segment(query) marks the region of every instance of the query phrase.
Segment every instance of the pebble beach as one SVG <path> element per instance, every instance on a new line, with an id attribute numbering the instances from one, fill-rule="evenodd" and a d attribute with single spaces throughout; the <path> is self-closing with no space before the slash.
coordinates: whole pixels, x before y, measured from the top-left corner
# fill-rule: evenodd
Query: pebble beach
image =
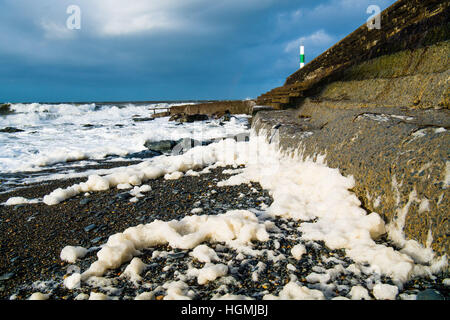
<path id="1" fill-rule="evenodd" d="M 262 166 L 252 164 L 254 155 L 245 153 L 246 147 L 258 144 L 234 139 L 212 141 L 216 135 L 230 137 L 219 130 L 226 127 L 231 134 L 248 134 L 248 117 L 227 118 L 226 123 L 219 120 L 202 120 L 195 124 L 170 123 L 167 117 L 139 122 L 123 119 L 119 133 L 116 124 L 127 110 L 115 108 L 104 110 L 89 105 L 87 112 L 105 113 L 108 118 L 112 112 L 120 112 L 109 127 L 96 122 L 88 127 L 80 120 L 75 134 L 82 136 L 91 130 L 121 136 L 127 135 L 153 149 L 144 150 L 135 144 L 126 155 L 111 159 L 89 159 L 89 153 L 79 160 L 61 157 L 66 161 L 54 163 L 50 161 L 38 171 L 3 173 L 0 213 L 0 300 L 224 300 L 374 300 L 441 300 L 449 297 L 449 278 L 447 273 L 431 264 L 417 264 L 418 276 L 410 276 L 404 281 L 399 280 L 404 272 L 372 259 L 375 266 L 350 257 L 344 245 L 332 243 L 347 238 L 346 232 L 357 232 L 356 240 L 362 236 L 362 244 L 400 258 L 413 267 L 410 258 L 399 253 L 401 249 L 385 235 L 364 240 L 365 229 L 347 229 L 346 211 L 356 210 L 354 219 L 361 219 L 362 227 L 366 228 L 365 216 L 348 190 L 352 182 L 334 170 L 314 163 L 305 163 L 297 169 L 293 161 L 281 166 L 262 142 Z M 186 134 L 203 126 L 201 131 L 209 140 L 179 156 L 160 155 L 164 148 L 173 148 L 176 142 L 138 139 L 127 131 L 127 125 L 137 135 L 155 135 L 155 128 L 164 127 Z M 330 222 L 326 222 L 328 210 L 342 211 L 343 226 L 338 225 L 318 236 L 307 227 L 323 224 L 321 231 L 329 228 Z M 369 221 L 370 233 L 378 233 L 378 218 L 372 214 Z M 189 158 L 200 154 L 208 160 L 206 165 L 198 166 Z M 27 134 L 26 127 L 21 128 L 25 146 L 36 144 Z M 147 109 L 130 106 L 131 112 L 143 117 Z M 51 110 L 61 117 L 73 118 L 52 105 Z M 31 106 L 47 117 L 47 108 Z M 48 153 L 47 159 L 52 159 L 52 150 L 45 147 L 41 150 Z M 325 192 L 337 193 L 332 197 L 322 197 Z M 13 144 L 15 140 L 8 136 L 6 142 Z M 19 159 L 25 164 L 26 157 L 20 154 Z M 93 154 L 95 142 L 88 145 Z M 75 141 L 71 148 L 80 147 Z M 224 150 L 232 150 L 231 157 Z M 15 116 L 22 122 L 20 113 Z"/>
<path id="2" fill-rule="evenodd" d="M 0 299 L 28 299 L 35 291 L 47 295 L 49 299 L 62 300 L 89 298 L 92 292 L 119 300 L 132 300 L 149 291 L 148 299 L 160 300 L 167 296 L 168 289 L 163 286 L 167 281 L 173 280 L 191 264 L 198 269 L 206 264 L 191 257 L 188 250 L 174 249 L 167 245 L 145 250 L 140 259 L 147 265 L 138 284 L 119 277 L 124 272 L 125 266 L 108 272 L 105 279 L 110 279 L 110 290 L 88 285 L 78 289 L 69 290 L 61 283 L 78 268 L 85 269 L 95 260 L 97 252 L 110 235 L 136 225 L 150 223 L 155 220 L 168 221 L 195 214 L 213 215 L 222 214 L 230 209 L 252 209 L 270 206 L 272 198 L 259 184 L 217 187 L 217 182 L 229 177 L 223 171 L 231 168 L 219 168 L 198 177 L 183 177 L 178 180 L 168 181 L 161 178 L 151 181 L 152 192 L 136 203 L 129 202 L 130 194 L 116 189 L 97 193 L 89 197 L 77 196 L 52 207 L 41 204 L 24 204 L 2 208 L 0 230 L 3 236 L 0 259 Z M 228 277 L 200 285 L 193 278 L 186 282 L 193 292 L 191 298 L 201 300 L 211 299 L 218 295 L 229 294 L 261 300 L 265 294 L 279 295 L 287 283 L 295 278 L 308 288 L 322 290 L 329 299 L 350 295 L 351 287 L 360 286 L 368 291 L 367 299 L 375 299 L 368 288 L 379 280 L 390 283 L 389 279 L 371 274 L 355 274 L 339 269 L 352 265 L 353 261 L 345 256 L 345 250 L 329 250 L 322 242 L 305 242 L 308 254 L 300 260 L 294 259 L 290 252 L 298 242 L 300 237 L 296 228 L 300 222 L 284 219 L 274 219 L 274 223 L 285 235 L 284 239 L 273 238 L 266 242 L 255 243 L 255 249 L 271 249 L 288 258 L 274 262 L 264 255 L 257 258 L 250 256 L 240 256 L 233 250 L 220 243 L 212 246 L 221 260 L 229 265 L 230 272 Z M 398 294 L 398 299 L 413 298 L 422 291 L 433 295 L 434 290 L 448 299 L 449 291 L 444 282 L 446 275 L 442 274 L 429 279 L 415 279 L 408 282 Z M 1 202 L 12 196 L 41 197 L 58 187 L 65 187 L 78 181 L 73 179 L 66 181 L 57 181 L 43 185 L 32 185 L 13 193 L 0 195 Z M 62 244 L 92 248 L 77 267 L 60 259 Z M 336 277 L 331 279 L 325 271 L 336 267 Z M 193 213 L 195 209 L 202 207 L 201 212 Z M 155 252 L 165 253 L 155 257 Z M 321 274 L 327 279 L 322 281 Z M 227 289 L 223 290 L 224 283 Z"/>

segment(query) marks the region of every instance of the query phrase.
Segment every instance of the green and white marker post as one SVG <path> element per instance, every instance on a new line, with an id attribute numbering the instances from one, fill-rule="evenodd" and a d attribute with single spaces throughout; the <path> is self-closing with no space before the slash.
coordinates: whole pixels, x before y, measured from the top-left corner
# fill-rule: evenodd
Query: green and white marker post
<path id="1" fill-rule="evenodd" d="M 300 68 L 303 68 L 305 64 L 305 59 L 304 46 L 300 46 Z"/>

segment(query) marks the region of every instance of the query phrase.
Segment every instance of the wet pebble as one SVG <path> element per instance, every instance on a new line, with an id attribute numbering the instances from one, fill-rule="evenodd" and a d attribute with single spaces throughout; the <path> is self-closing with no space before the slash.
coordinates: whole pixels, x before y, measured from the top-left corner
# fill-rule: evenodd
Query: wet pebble
<path id="1" fill-rule="evenodd" d="M 177 259 L 185 257 L 188 254 L 185 252 L 179 252 L 177 253 L 172 253 L 168 254 L 168 258 L 175 259 Z"/>
<path id="2" fill-rule="evenodd" d="M 91 199 L 87 198 L 85 198 L 83 199 L 79 202 L 81 206 L 87 205 L 87 204 L 91 202 Z"/>
<path id="3" fill-rule="evenodd" d="M 13 272 L 8 272 L 10 273 L 6 273 L 0 276 L 0 281 L 3 281 L 11 279 L 15 276 L 15 273 Z"/>
<path id="4" fill-rule="evenodd" d="M 14 263 L 19 259 L 21 258 L 18 256 L 17 256 L 11 259 L 10 260 L 11 263 L 13 264 Z"/>
<path id="5" fill-rule="evenodd" d="M 418 293 L 416 297 L 416 300 L 445 300 L 445 298 L 439 291 L 432 289 L 427 289 Z"/>
<path id="6" fill-rule="evenodd" d="M 85 233 L 86 232 L 89 232 L 96 228 L 96 225 L 95 224 L 91 224 L 87 226 L 84 228 Z"/>
<path id="7" fill-rule="evenodd" d="M 128 192 L 123 192 L 118 194 L 114 197 L 117 199 L 123 201 L 127 200 L 132 198 L 132 195 Z M 114 201 L 113 202 L 114 204 Z"/>
<path id="8" fill-rule="evenodd" d="M 102 237 L 97 237 L 91 240 L 92 245 L 93 244 L 96 244 L 102 240 L 104 238 Z"/>

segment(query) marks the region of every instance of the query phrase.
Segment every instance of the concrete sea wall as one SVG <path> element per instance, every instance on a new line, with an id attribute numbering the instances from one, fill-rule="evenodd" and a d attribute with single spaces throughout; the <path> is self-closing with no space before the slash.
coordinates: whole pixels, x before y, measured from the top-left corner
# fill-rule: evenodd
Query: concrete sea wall
<path id="1" fill-rule="evenodd" d="M 227 111 L 231 114 L 251 114 L 252 109 L 255 104 L 253 100 L 232 100 L 228 101 L 220 101 L 204 103 L 197 104 L 191 105 L 185 105 L 175 106 L 170 109 L 170 115 L 183 114 L 191 115 L 196 114 L 204 114 L 210 116 L 217 113 L 221 113 Z"/>
<path id="2" fill-rule="evenodd" d="M 351 67 L 379 57 L 392 55 L 399 52 L 406 52 L 430 46 L 450 39 L 450 2 L 438 0 L 400 0 L 381 13 L 381 29 L 375 29 L 369 30 L 367 26 L 363 25 L 332 47 L 287 78 L 284 86 L 272 90 L 258 97 L 257 103 L 261 105 L 270 105 L 276 108 L 296 107 L 303 99 L 316 93 L 323 85 L 340 80 L 348 75 L 347 71 Z M 382 65 L 382 69 L 388 72 L 391 65 L 397 69 L 394 64 Z M 405 60 L 400 66 L 407 64 L 410 60 Z M 414 63 L 414 59 L 420 59 L 419 55 L 413 58 L 412 63 Z M 377 77 L 377 73 L 372 73 L 373 77 Z M 436 61 L 432 60 L 432 64 L 436 64 Z M 438 60 L 437 64 L 443 64 Z"/>
<path id="3" fill-rule="evenodd" d="M 275 107 L 280 110 L 258 112 L 253 119 L 252 128 L 259 133 L 267 132 L 269 138 L 278 133 L 280 147 L 283 152 L 300 152 L 304 158 L 324 155 L 328 166 L 339 169 L 346 176 L 352 175 L 355 179 L 354 191 L 365 209 L 379 213 L 387 223 L 402 229 L 406 238 L 416 240 L 425 246 L 431 246 L 438 255 L 450 254 L 449 230 L 450 138 L 450 47 L 449 2 L 428 0 L 400 0 L 381 14 L 382 30 L 370 30 L 364 25 L 288 78 L 284 86 L 272 90 L 257 99 L 258 105 Z"/>

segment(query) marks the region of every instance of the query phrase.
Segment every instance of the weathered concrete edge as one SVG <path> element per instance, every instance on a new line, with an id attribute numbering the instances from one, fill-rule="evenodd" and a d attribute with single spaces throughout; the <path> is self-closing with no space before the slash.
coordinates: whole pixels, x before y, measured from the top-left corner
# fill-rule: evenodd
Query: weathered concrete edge
<path id="1" fill-rule="evenodd" d="M 450 155 L 450 132 L 442 128 L 449 127 L 450 115 L 448 109 L 427 113 L 427 111 L 378 108 L 337 109 L 314 104 L 306 104 L 299 110 L 260 112 L 253 118 L 252 129 L 258 134 L 264 131 L 273 136 L 273 130 L 278 130 L 280 151 L 288 153 L 299 152 L 305 157 L 313 158 L 319 155 L 324 155 L 328 166 L 339 169 L 344 176 L 354 175 L 356 185 L 353 190 L 366 210 L 379 213 L 387 223 L 400 220 L 406 214 L 403 230 L 407 239 L 414 239 L 426 247 L 432 235 L 431 248 L 439 255 L 450 254 L 450 242 L 448 238 L 449 187 Z"/>
<path id="2" fill-rule="evenodd" d="M 193 115 L 194 114 L 205 114 L 210 116 L 216 113 L 228 111 L 232 114 L 251 114 L 253 108 L 256 104 L 254 100 L 227 100 L 225 101 L 219 101 L 204 103 L 185 105 L 174 106 L 170 108 L 170 115 L 181 114 Z"/>

